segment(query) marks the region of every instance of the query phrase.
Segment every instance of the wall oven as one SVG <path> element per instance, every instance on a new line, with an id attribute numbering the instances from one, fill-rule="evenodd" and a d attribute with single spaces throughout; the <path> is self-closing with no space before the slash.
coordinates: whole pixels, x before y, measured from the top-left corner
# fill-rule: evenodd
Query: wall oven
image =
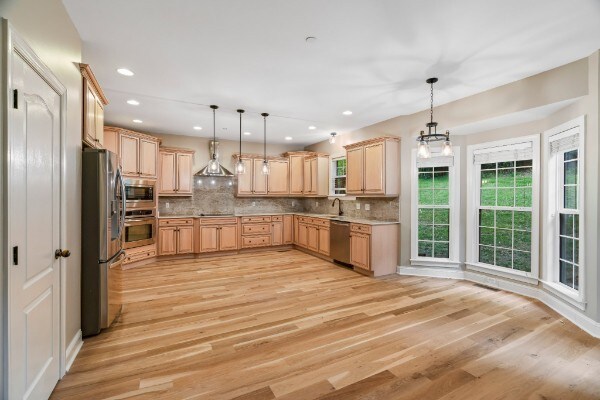
<path id="1" fill-rule="evenodd" d="M 128 249 L 153 244 L 156 242 L 156 236 L 157 232 L 156 227 L 156 218 L 154 209 L 150 209 L 140 210 L 128 210 L 126 213 L 123 236 L 124 243 L 123 248 Z"/>
<path id="2" fill-rule="evenodd" d="M 143 208 L 147 209 L 156 207 L 156 190 L 155 186 L 156 182 L 151 180 L 135 179 L 124 179 L 126 206 L 127 209 L 134 209 Z"/>

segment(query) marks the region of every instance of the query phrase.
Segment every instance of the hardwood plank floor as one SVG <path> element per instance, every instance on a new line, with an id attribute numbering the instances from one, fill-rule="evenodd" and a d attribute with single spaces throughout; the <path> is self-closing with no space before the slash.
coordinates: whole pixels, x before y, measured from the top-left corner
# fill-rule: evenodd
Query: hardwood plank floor
<path id="1" fill-rule="evenodd" d="M 123 313 L 115 325 L 98 336 L 86 340 L 69 373 L 58 383 L 53 399 L 300 399 L 600 399 L 600 342 L 542 304 L 520 296 L 454 280 L 393 276 L 377 279 L 366 277 L 295 250 L 212 257 L 196 260 L 165 261 L 123 272 Z"/>

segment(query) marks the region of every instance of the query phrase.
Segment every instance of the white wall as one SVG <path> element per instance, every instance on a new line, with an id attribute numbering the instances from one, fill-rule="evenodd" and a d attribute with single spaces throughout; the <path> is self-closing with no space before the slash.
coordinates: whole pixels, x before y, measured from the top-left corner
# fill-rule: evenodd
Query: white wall
<path id="1" fill-rule="evenodd" d="M 66 179 L 68 183 L 67 189 L 66 208 L 69 212 L 66 219 L 67 242 L 61 243 L 62 247 L 71 250 L 72 255 L 66 261 L 66 334 L 67 345 L 80 329 L 80 268 L 81 254 L 80 250 L 81 212 L 81 166 L 82 82 L 77 63 L 81 62 L 82 46 L 80 37 L 60 0 L 1 0 L 0 5 L 0 16 L 7 19 L 17 33 L 23 37 L 44 63 L 48 66 L 67 89 L 66 157 Z"/>

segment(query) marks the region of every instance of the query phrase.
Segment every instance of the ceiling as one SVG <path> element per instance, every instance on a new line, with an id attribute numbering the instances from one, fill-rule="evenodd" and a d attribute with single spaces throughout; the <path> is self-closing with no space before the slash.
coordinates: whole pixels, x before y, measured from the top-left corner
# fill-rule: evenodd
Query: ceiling
<path id="1" fill-rule="evenodd" d="M 237 108 L 244 108 L 244 130 L 252 133 L 243 140 L 262 141 L 263 127 L 260 112 L 269 112 L 267 136 L 269 141 L 283 143 L 288 135 L 294 144 L 307 144 L 326 139 L 331 131 L 343 133 L 394 117 L 427 109 L 430 89 L 424 82 L 430 75 L 439 77 L 435 95 L 437 105 L 511 82 L 587 56 L 600 47 L 600 0 L 534 0 L 418 0 L 175 0 L 62 0 L 84 41 L 83 61 L 91 65 L 110 102 L 106 109 L 106 122 L 145 131 L 207 137 L 212 135 L 211 104 L 217 104 L 217 137 L 236 141 L 240 132 Z M 136 75 L 127 78 L 117 73 L 116 68 L 131 69 Z M 140 106 L 125 103 L 130 99 L 139 100 Z M 317 37 L 312 43 L 304 41 L 307 36 Z M 132 123 L 133 118 L 143 120 L 141 124 Z M 342 114 L 346 109 L 354 112 L 348 116 Z"/>

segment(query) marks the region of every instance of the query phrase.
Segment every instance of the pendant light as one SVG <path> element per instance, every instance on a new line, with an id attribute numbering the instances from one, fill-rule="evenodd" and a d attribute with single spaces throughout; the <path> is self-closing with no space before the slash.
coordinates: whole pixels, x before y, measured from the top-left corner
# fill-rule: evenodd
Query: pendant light
<path id="1" fill-rule="evenodd" d="M 261 116 L 263 116 L 264 122 L 264 155 L 262 168 L 261 170 L 263 175 L 269 175 L 270 171 L 270 168 L 267 160 L 266 149 L 266 117 L 270 116 L 269 115 L 268 113 L 262 113 Z"/>
<path id="2" fill-rule="evenodd" d="M 238 109 L 237 111 L 239 114 L 240 121 L 239 142 L 239 155 L 237 160 L 235 164 L 235 173 L 239 175 L 241 175 L 245 173 L 246 172 L 245 168 L 245 164 L 243 160 L 242 159 L 242 115 L 245 111 L 242 109 Z"/>
<path id="3" fill-rule="evenodd" d="M 335 144 L 337 133 L 335 132 L 331 132 L 333 133 L 330 133 L 329 143 L 331 144 Z"/>
<path id="4" fill-rule="evenodd" d="M 216 105 L 210 105 L 210 107 L 213 111 L 213 151 L 211 159 L 208 164 L 208 173 L 218 173 L 219 169 L 219 165 L 218 160 L 216 154 L 216 148 L 215 144 L 216 140 L 216 111 L 219 107 Z"/>
<path id="5" fill-rule="evenodd" d="M 451 133 L 447 130 L 444 134 L 437 134 L 437 127 L 438 123 L 433 121 L 433 84 L 438 82 L 438 78 L 433 77 L 426 80 L 426 83 L 430 85 L 431 88 L 430 93 L 430 121 L 425 125 L 428 129 L 428 133 L 421 131 L 417 141 L 419 142 L 418 147 L 418 158 L 429 158 L 431 154 L 429 147 L 429 142 L 445 141 L 442 148 L 442 155 L 447 156 L 453 156 L 454 152 L 453 151 L 452 144 L 449 137 Z"/>

